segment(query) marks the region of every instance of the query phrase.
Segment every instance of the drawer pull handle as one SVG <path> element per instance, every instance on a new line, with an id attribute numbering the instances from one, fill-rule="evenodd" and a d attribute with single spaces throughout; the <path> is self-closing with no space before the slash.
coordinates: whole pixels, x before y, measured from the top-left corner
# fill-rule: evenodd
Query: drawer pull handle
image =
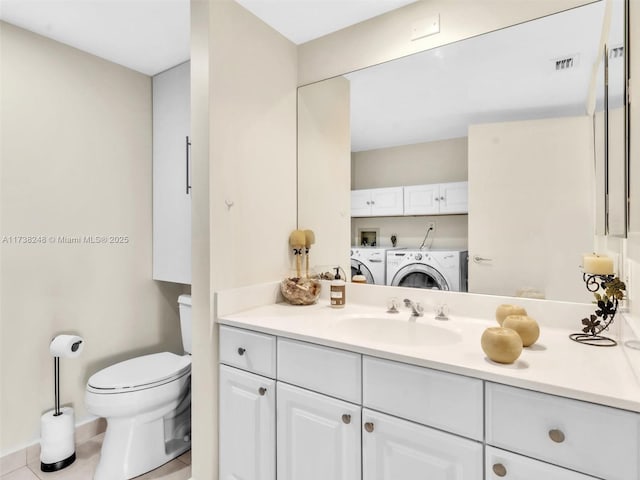
<path id="1" fill-rule="evenodd" d="M 561 430 L 557 429 L 553 429 L 549 431 L 549 436 L 552 441 L 556 443 L 560 443 L 564 442 L 565 438 L 564 434 Z"/>
<path id="2" fill-rule="evenodd" d="M 365 424 L 364 422 L 364 427 L 367 432 L 370 433 L 374 431 L 374 424 L 371 422 L 366 422 Z"/>
<path id="3" fill-rule="evenodd" d="M 247 350 L 241 347 L 237 350 L 238 355 L 243 356 L 246 351 Z"/>
<path id="4" fill-rule="evenodd" d="M 258 389 L 258 393 L 262 396 L 264 396 L 266 394 L 267 390 L 265 387 L 261 387 Z"/>
<path id="5" fill-rule="evenodd" d="M 498 463 L 493 465 L 492 469 L 496 476 L 501 477 L 505 477 L 507 473 L 506 467 L 502 464 Z"/>
<path id="6" fill-rule="evenodd" d="M 351 415 L 349 414 L 343 414 L 342 417 L 341 417 L 344 424 L 350 424 L 351 422 Z"/>

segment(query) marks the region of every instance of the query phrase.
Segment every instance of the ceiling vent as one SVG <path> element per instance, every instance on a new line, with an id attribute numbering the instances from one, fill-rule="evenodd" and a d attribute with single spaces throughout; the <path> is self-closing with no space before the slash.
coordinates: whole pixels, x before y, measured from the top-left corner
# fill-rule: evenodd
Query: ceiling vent
<path id="1" fill-rule="evenodd" d="M 618 46 L 614 46 L 609 49 L 609 59 L 611 60 L 616 59 L 623 58 L 624 54 L 624 46 L 622 45 L 616 45 Z"/>
<path id="2" fill-rule="evenodd" d="M 564 71 L 572 69 L 578 66 L 579 62 L 579 55 L 575 54 L 576 55 L 571 55 L 562 57 L 552 60 L 555 64 L 555 71 Z"/>

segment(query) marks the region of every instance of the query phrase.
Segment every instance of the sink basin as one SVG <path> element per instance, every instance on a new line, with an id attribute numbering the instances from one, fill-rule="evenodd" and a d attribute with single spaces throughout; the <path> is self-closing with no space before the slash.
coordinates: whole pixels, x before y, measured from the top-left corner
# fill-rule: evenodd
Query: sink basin
<path id="1" fill-rule="evenodd" d="M 336 325 L 337 332 L 343 335 L 381 344 L 414 346 L 443 345 L 449 345 L 459 342 L 462 338 L 460 334 L 449 329 L 427 323 L 422 319 L 415 321 L 404 318 L 387 318 L 383 316 L 367 315 L 344 316 Z"/>

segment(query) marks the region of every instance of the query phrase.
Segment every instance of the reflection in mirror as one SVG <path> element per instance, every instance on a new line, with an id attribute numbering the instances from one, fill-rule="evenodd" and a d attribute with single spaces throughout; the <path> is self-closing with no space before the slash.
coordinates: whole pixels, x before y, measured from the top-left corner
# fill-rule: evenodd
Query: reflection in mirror
<path id="1" fill-rule="evenodd" d="M 351 232 L 344 231 L 336 242 L 360 247 L 363 232 L 378 231 L 376 247 L 391 248 L 393 236 L 401 250 L 390 252 L 386 275 L 374 250 L 352 251 L 362 269 L 373 269 L 370 276 L 377 283 L 396 283 L 393 275 L 404 268 L 407 279 L 403 285 L 466 290 L 477 293 L 536 296 L 550 299 L 589 302 L 590 297 L 581 284 L 579 267 L 582 254 L 593 250 L 595 225 L 594 204 L 594 121 L 585 113 L 592 70 L 597 61 L 605 2 L 596 3 L 344 75 L 350 84 L 351 136 Z M 299 177 L 305 179 L 306 155 L 299 151 Z M 299 142 L 305 143 L 305 127 L 299 124 Z M 307 88 L 321 89 L 322 82 L 299 89 L 302 96 Z M 309 205 L 321 199 L 299 199 Z M 406 269 L 406 262 L 422 268 Z M 468 250 L 468 266 L 462 254 Z M 332 183 L 323 181 L 328 192 Z M 302 214 L 298 223 L 307 225 Z"/>

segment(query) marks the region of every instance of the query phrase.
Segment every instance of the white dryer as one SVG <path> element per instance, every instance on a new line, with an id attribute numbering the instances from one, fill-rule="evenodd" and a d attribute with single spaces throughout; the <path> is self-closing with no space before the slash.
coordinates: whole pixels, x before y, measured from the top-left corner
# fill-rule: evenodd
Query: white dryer
<path id="1" fill-rule="evenodd" d="M 351 278 L 359 272 L 366 277 L 368 284 L 385 285 L 386 273 L 386 256 L 387 248 L 381 247 L 351 247 Z"/>
<path id="2" fill-rule="evenodd" d="M 467 292 L 468 251 L 454 250 L 408 250 L 387 251 L 387 285 L 430 289 L 434 289 Z"/>

